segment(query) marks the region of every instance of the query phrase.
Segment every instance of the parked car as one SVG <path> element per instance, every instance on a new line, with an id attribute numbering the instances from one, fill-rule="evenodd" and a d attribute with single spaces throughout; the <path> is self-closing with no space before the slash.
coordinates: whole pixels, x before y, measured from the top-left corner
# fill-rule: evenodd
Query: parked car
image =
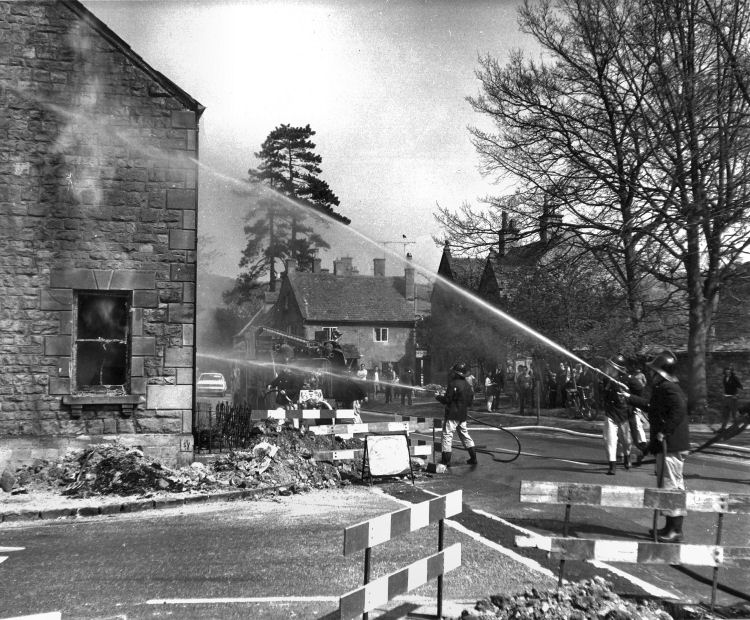
<path id="1" fill-rule="evenodd" d="M 222 397 L 225 395 L 227 388 L 227 384 L 224 376 L 220 373 L 203 373 L 199 375 L 196 387 L 198 395 L 209 396 L 218 396 Z"/>

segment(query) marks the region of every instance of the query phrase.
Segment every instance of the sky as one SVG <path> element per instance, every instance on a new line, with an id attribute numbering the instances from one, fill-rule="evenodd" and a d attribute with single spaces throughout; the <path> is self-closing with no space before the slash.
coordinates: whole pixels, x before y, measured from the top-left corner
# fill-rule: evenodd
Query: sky
<path id="1" fill-rule="evenodd" d="M 476 206 L 481 197 L 511 192 L 508 182 L 482 176 L 467 126 L 488 127 L 488 120 L 473 112 L 465 97 L 479 94 L 478 58 L 488 53 L 503 62 L 512 49 L 529 45 L 525 36 L 517 30 L 517 0 L 355 0 L 185 1 L 83 0 L 83 4 L 123 39 L 139 55 L 206 107 L 200 126 L 199 231 L 215 252 L 213 270 L 232 277 L 237 275 L 240 256 L 245 243 L 242 227 L 249 208 L 235 193 L 236 181 L 247 179 L 247 170 L 258 163 L 254 155 L 269 132 L 279 124 L 312 125 L 317 153 L 322 156 L 321 174 L 342 202 L 336 210 L 351 219 L 350 227 L 333 226 L 321 233 L 333 248 L 322 255 L 324 268 L 339 256 L 352 256 L 361 274 L 372 274 L 372 258 L 386 256 L 387 274 L 402 273 L 399 257 L 410 251 L 419 271 L 436 272 L 442 250 L 431 238 L 443 234 L 434 217 L 438 205 L 456 211 L 465 201 Z"/>

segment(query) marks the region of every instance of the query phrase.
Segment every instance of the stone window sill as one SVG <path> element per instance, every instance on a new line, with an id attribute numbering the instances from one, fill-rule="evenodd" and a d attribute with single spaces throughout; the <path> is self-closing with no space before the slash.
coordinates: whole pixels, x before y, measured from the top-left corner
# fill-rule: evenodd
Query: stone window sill
<path id="1" fill-rule="evenodd" d="M 140 404 L 145 403 L 145 397 L 136 395 L 117 396 L 93 395 L 79 396 L 66 395 L 62 397 L 62 403 L 71 407 L 71 417 L 77 419 L 81 416 L 83 407 L 89 405 L 119 405 L 120 409 L 121 415 L 126 418 L 131 416 L 135 407 Z"/>

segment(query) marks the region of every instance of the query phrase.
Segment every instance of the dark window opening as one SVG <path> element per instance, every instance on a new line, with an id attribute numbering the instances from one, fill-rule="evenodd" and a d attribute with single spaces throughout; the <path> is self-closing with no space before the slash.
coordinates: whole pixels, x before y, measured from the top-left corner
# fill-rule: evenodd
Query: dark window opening
<path id="1" fill-rule="evenodd" d="M 114 395 L 127 394 L 129 378 L 130 293 L 95 293 L 79 292 L 76 299 L 75 338 L 75 349 L 73 353 L 74 383 L 76 391 L 88 393 L 105 393 Z"/>

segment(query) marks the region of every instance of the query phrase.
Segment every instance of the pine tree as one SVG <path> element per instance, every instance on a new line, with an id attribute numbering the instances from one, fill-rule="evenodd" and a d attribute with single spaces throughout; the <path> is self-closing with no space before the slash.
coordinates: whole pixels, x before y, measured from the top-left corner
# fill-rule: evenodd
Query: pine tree
<path id="1" fill-rule="evenodd" d="M 309 124 L 304 127 L 294 127 L 283 123 L 271 131 L 255 155 L 260 161 L 258 168 L 248 170 L 250 184 L 271 189 L 256 204 L 245 230 L 248 241 L 239 266 L 246 270 L 242 276 L 244 283 L 255 282 L 263 273 L 268 272 L 270 289 L 275 291 L 276 261 L 293 257 L 301 270 L 311 269 L 316 252 L 331 246 L 308 224 L 312 212 L 317 212 L 344 224 L 349 224 L 350 220 L 333 209 L 341 203 L 324 179 L 320 179 L 322 157 L 314 151 L 316 146 L 311 139 L 315 134 Z"/>

